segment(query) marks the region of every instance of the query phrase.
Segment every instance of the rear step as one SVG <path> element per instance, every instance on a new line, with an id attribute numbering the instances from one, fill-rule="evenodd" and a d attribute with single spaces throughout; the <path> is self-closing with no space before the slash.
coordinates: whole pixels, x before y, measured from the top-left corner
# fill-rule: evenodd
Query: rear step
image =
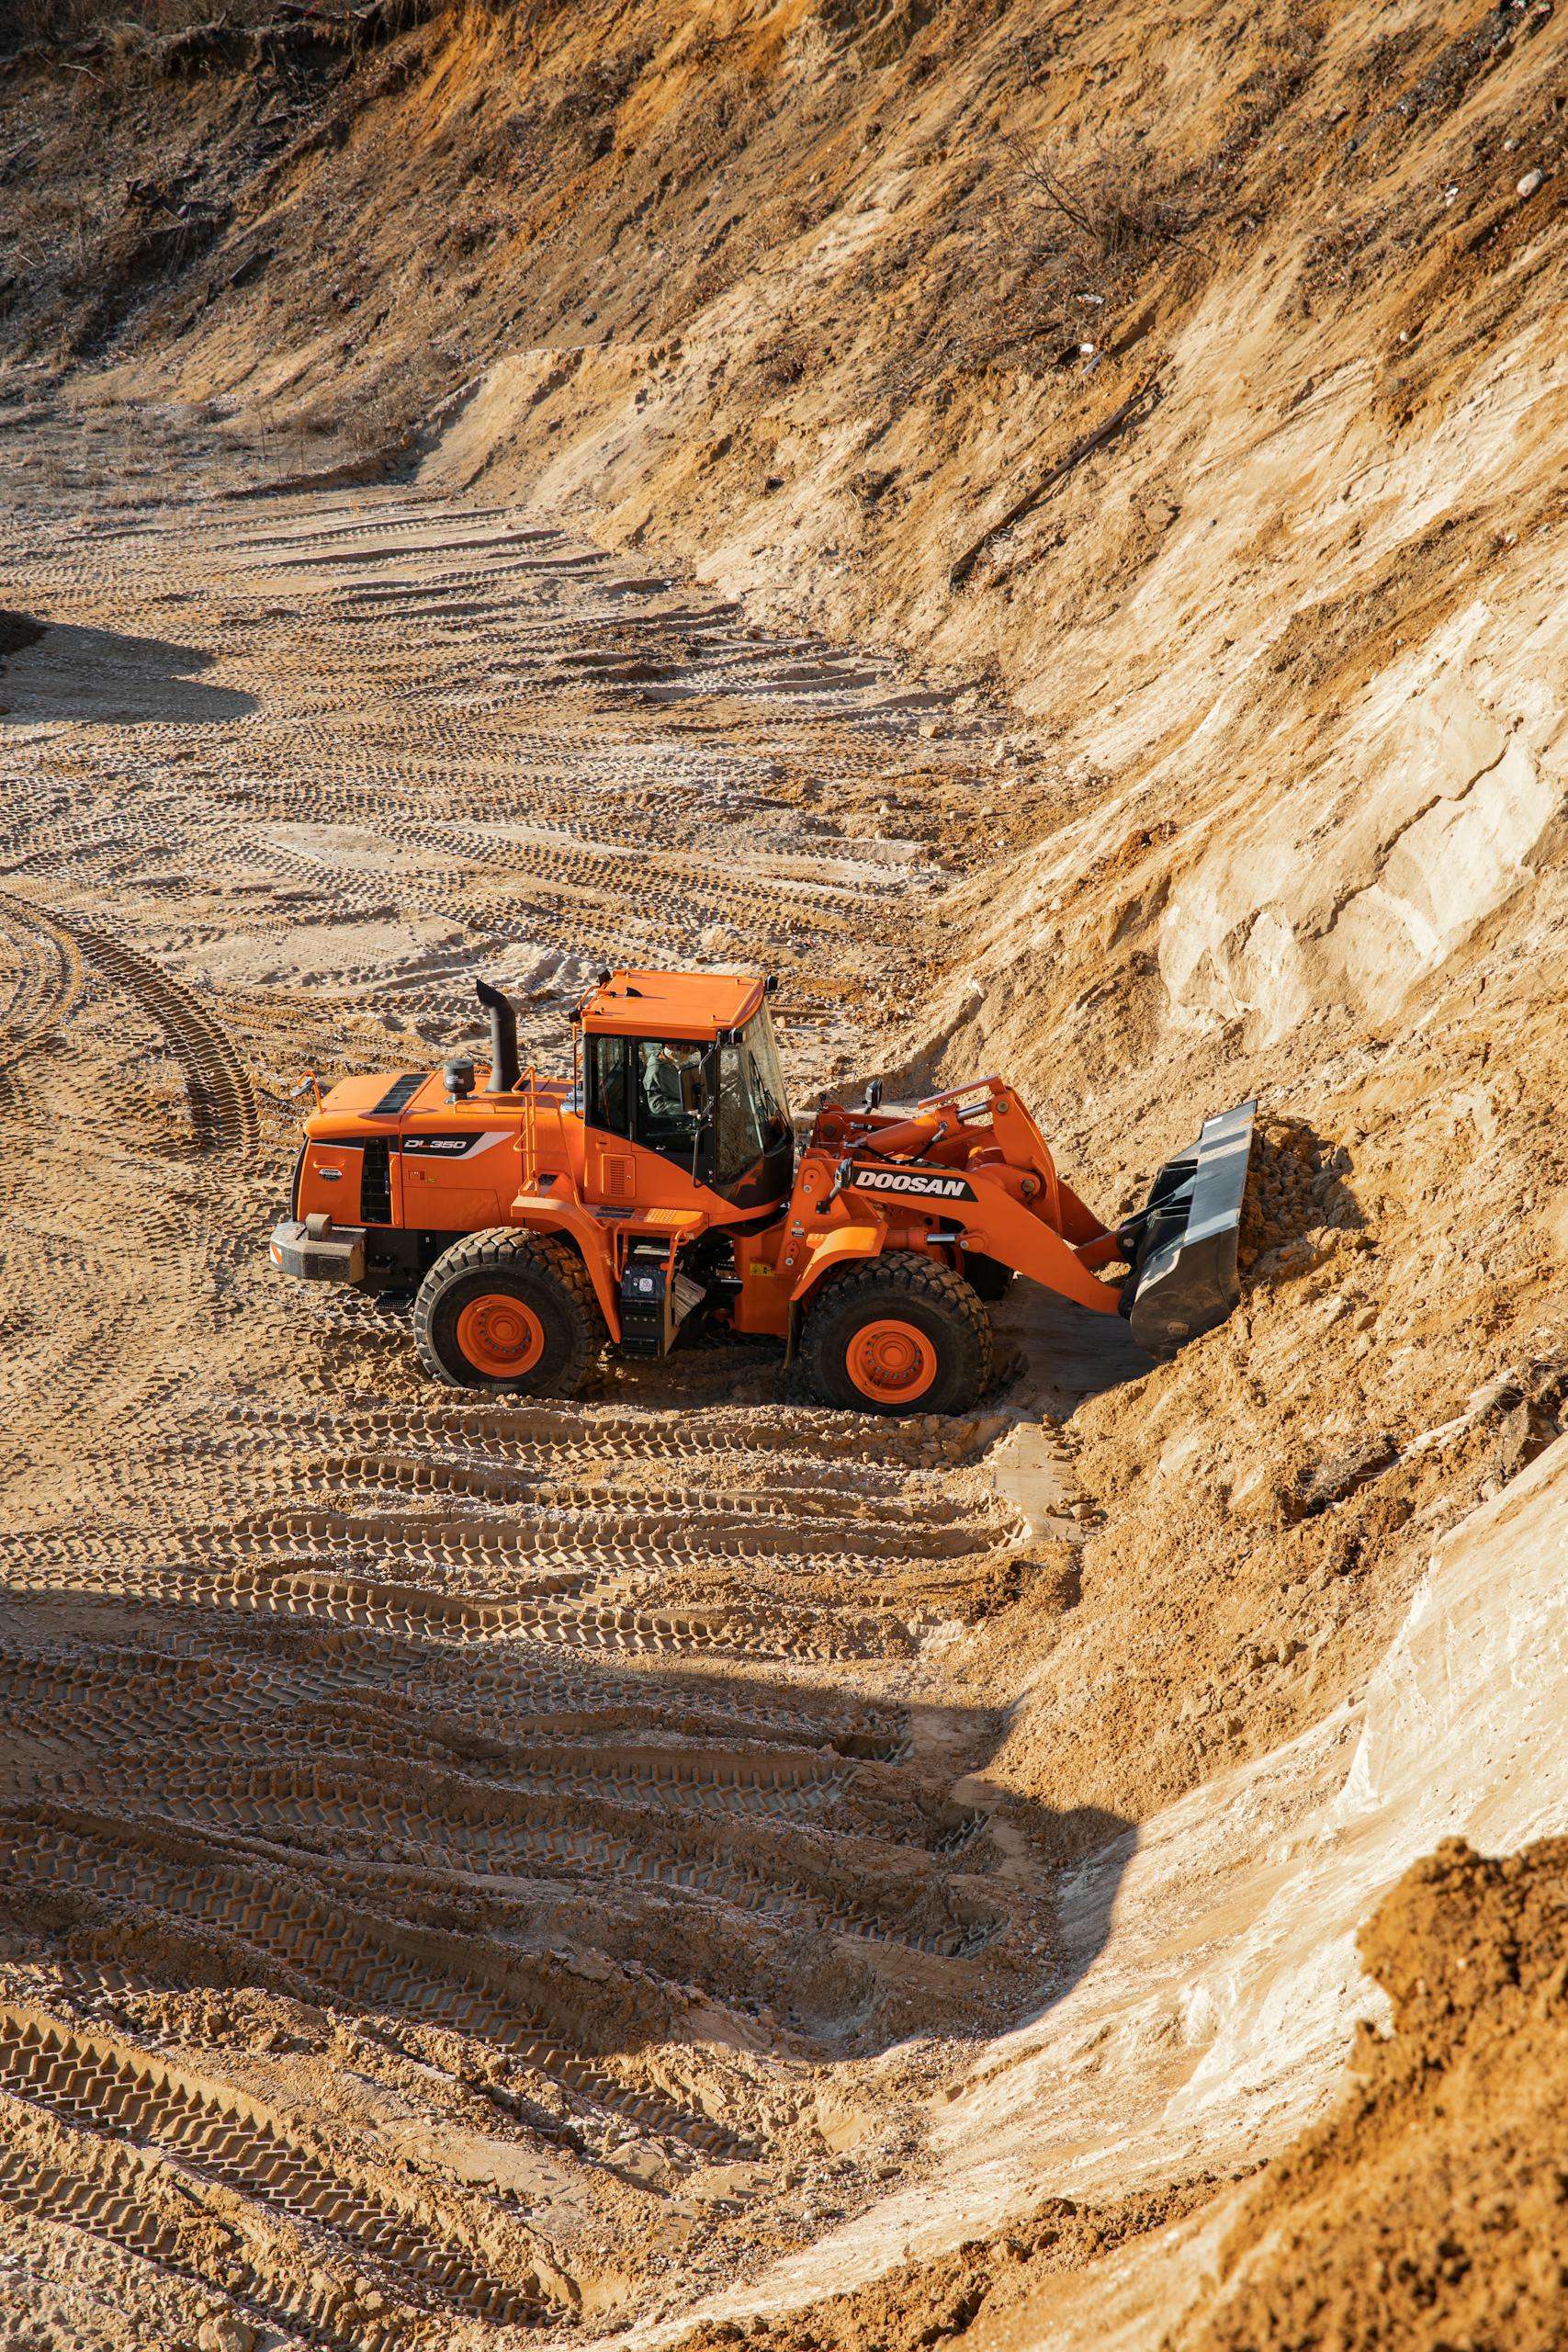
<path id="1" fill-rule="evenodd" d="M 1254 1099 L 1205 1121 L 1197 1143 L 1161 1167 L 1144 1207 L 1118 1228 L 1132 1271 L 1123 1286 L 1122 1306 L 1134 1339 L 1152 1356 L 1168 1357 L 1183 1342 L 1211 1329 L 1227 1318 L 1240 1299 L 1237 1240 L 1257 1104 Z"/>

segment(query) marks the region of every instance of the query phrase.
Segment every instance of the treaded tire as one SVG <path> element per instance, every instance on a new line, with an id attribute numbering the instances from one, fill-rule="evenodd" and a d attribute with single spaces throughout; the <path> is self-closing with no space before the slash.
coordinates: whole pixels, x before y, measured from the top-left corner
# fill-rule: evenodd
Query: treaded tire
<path id="1" fill-rule="evenodd" d="M 426 1273 L 413 1303 L 412 1331 L 423 1362 L 434 1379 L 452 1387 L 534 1395 L 576 1395 L 604 1339 L 604 1324 L 588 1270 L 570 1246 L 508 1227 L 468 1235 L 446 1250 Z M 514 1299 L 539 1328 L 540 1351 L 524 1369 L 512 1374 L 480 1367 L 466 1354 L 458 1331 L 466 1311 L 484 1299 Z"/>
<path id="2" fill-rule="evenodd" d="M 956 1272 L 917 1252 L 888 1252 L 830 1278 L 807 1310 L 800 1361 L 815 1396 L 830 1405 L 900 1418 L 916 1413 L 956 1413 L 971 1409 L 989 1382 L 994 1341 L 988 1312 L 969 1283 Z M 911 1328 L 934 1350 L 934 1372 L 928 1377 L 917 1368 L 909 1395 L 872 1394 L 851 1374 L 851 1350 L 872 1328 Z"/>

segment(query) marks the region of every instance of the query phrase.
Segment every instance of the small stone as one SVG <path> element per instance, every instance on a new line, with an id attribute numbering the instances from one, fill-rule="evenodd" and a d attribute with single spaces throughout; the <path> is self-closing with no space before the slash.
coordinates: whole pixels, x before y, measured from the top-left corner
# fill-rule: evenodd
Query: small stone
<path id="1" fill-rule="evenodd" d="M 1468 1401 L 1470 1411 L 1479 1419 L 1501 1410 L 1509 1411 L 1523 1399 L 1522 1376 L 1517 1369 L 1508 1369 L 1499 1374 L 1472 1393 Z"/>
<path id="2" fill-rule="evenodd" d="M 255 2331 L 244 2322 L 228 2315 L 208 2317 L 201 2324 L 196 2339 L 200 2352 L 252 2352 L 255 2342 Z"/>
<path id="3" fill-rule="evenodd" d="M 1517 193 L 1522 198 L 1529 198 L 1543 184 L 1545 175 L 1543 171 L 1538 168 L 1524 175 L 1517 184 Z"/>
<path id="4" fill-rule="evenodd" d="M 1397 1448 L 1390 1433 L 1384 1432 L 1373 1435 L 1355 1448 L 1325 1461 L 1299 1476 L 1294 1489 L 1284 1498 L 1285 1517 L 1293 1522 L 1313 1517 L 1346 1499 L 1397 1461 Z"/>

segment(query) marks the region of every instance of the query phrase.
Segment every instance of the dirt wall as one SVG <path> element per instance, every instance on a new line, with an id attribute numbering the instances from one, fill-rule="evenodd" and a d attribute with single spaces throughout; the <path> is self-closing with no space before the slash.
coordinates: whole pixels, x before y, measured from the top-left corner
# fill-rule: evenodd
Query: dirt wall
<path id="1" fill-rule="evenodd" d="M 1555 2346 L 1565 2339 L 1561 2172 L 1552 2152 L 1568 2041 L 1565 2030 L 1564 1844 L 1553 1839 L 1502 1860 L 1487 1860 L 1456 1840 L 1414 1868 L 1380 1906 L 1359 1938 L 1364 1962 L 1392 1997 L 1392 2031 L 1363 2031 L 1346 2095 L 1327 2121 L 1269 2170 L 1244 2204 L 1223 2250 L 1220 2282 L 1169 2339 L 1171 2352 L 1298 2345 L 1310 2339 L 1411 2346 L 1470 2339 L 1506 2347 Z"/>

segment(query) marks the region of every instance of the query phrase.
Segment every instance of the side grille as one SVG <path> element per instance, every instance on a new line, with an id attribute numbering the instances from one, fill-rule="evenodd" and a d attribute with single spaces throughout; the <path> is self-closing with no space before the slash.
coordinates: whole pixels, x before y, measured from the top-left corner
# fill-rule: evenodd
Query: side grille
<path id="1" fill-rule="evenodd" d="M 400 1113 L 423 1085 L 427 1073 L 416 1071 L 400 1075 L 395 1080 L 381 1098 L 373 1105 L 369 1116 Z"/>
<path id="2" fill-rule="evenodd" d="M 365 1226 L 389 1225 L 391 1221 L 389 1145 L 385 1139 L 377 1138 L 367 1142 L 363 1148 L 360 1203 L 360 1219 Z"/>

